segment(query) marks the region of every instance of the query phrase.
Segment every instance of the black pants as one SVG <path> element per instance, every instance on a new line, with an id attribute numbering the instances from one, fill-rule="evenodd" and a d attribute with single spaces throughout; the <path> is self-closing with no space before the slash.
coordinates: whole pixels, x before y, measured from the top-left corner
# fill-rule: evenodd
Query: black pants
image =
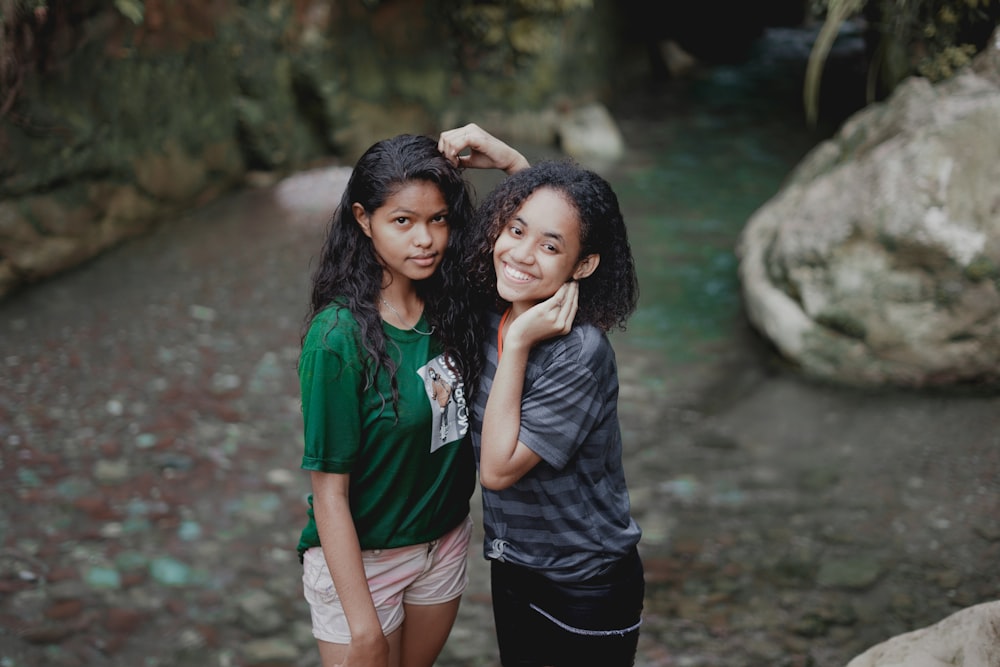
<path id="1" fill-rule="evenodd" d="M 630 667 L 634 665 L 644 593 L 643 565 L 635 549 L 606 572 L 587 580 L 570 583 L 556 583 L 528 569 L 496 561 L 491 561 L 491 583 L 494 615 L 501 662 L 504 667 L 585 667 L 589 665 L 604 667 Z"/>

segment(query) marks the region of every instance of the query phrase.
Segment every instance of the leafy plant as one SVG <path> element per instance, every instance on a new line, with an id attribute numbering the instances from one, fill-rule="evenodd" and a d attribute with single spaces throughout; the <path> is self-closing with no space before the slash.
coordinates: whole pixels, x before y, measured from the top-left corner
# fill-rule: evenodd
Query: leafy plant
<path id="1" fill-rule="evenodd" d="M 10 112 L 23 84 L 25 75 L 44 56 L 46 47 L 44 38 L 40 38 L 42 31 L 51 18 L 48 0 L 0 0 L 0 119 Z"/>

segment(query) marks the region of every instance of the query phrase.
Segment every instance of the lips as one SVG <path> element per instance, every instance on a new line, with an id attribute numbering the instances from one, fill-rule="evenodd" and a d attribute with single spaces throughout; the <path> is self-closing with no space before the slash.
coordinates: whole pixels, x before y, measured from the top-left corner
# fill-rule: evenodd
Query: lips
<path id="1" fill-rule="evenodd" d="M 422 267 L 428 267 L 434 265 L 437 259 L 437 254 L 431 254 L 427 255 L 416 256 L 410 257 L 411 261 Z"/>

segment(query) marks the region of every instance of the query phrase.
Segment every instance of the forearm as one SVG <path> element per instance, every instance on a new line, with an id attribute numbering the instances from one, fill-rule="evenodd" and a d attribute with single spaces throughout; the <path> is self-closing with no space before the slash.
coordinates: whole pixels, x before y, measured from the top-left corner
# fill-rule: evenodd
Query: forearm
<path id="1" fill-rule="evenodd" d="M 345 613 L 352 636 L 352 644 L 359 646 L 377 644 L 384 641 L 381 625 L 376 612 L 364 568 L 359 540 L 352 517 L 346 492 L 332 491 L 326 474 L 313 472 L 313 494 L 314 514 L 325 559 Z"/>
<path id="2" fill-rule="evenodd" d="M 518 151 L 473 123 L 461 127 L 442 132 L 439 138 L 439 151 L 456 166 L 471 168 L 494 168 L 499 169 L 510 175 L 529 167 L 529 161 Z M 470 150 L 468 154 L 460 155 L 466 150 Z"/>
<path id="3" fill-rule="evenodd" d="M 526 158 L 519 152 L 512 148 L 511 149 L 512 155 L 509 156 L 508 166 L 503 168 L 503 170 L 506 174 L 511 175 L 531 166 Z"/>
<path id="4" fill-rule="evenodd" d="M 529 348 L 508 347 L 501 358 L 488 398 L 484 416 L 480 456 L 480 482 L 487 489 L 500 490 L 513 484 L 541 459 L 534 452 L 518 441 L 521 421 L 521 401 Z"/>

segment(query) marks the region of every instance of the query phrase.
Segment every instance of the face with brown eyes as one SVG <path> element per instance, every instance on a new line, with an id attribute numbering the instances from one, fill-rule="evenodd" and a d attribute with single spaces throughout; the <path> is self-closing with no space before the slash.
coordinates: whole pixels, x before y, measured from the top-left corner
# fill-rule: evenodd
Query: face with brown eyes
<path id="1" fill-rule="evenodd" d="M 493 257 L 497 280 L 497 289 L 501 298 L 511 303 L 514 316 L 555 294 L 559 287 L 571 279 L 579 280 L 588 276 L 596 269 L 600 258 L 597 253 L 581 257 L 581 224 L 575 208 L 558 190 L 542 187 L 533 192 L 504 226 L 494 244 Z"/>
<path id="2" fill-rule="evenodd" d="M 418 180 L 407 183 L 387 198 L 383 205 L 369 214 L 360 203 L 355 203 L 352 208 L 356 220 L 364 232 L 372 241 L 376 253 L 387 275 L 386 285 L 401 280 L 407 282 L 425 279 L 431 276 L 441 263 L 449 240 L 448 206 L 438 186 L 431 182 Z"/>

